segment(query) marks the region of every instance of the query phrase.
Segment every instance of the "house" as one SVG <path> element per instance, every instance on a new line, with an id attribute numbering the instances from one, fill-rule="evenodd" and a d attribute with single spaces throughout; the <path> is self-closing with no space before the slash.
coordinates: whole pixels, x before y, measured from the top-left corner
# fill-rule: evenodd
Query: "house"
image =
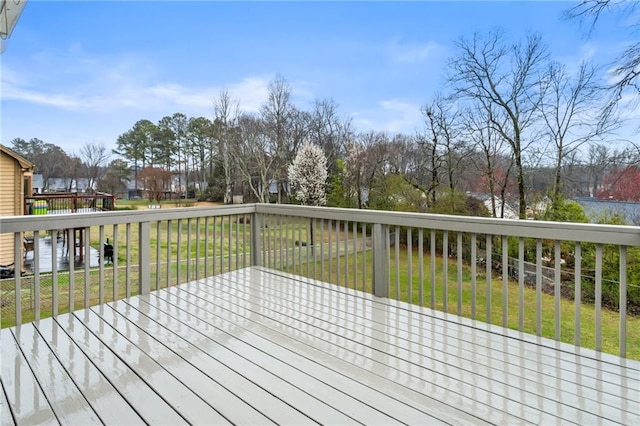
<path id="1" fill-rule="evenodd" d="M 32 195 L 32 184 L 34 164 L 12 150 L 0 144 L 0 216 L 9 216 L 24 215 L 25 197 Z M 14 244 L 12 235 L 2 234 L 0 237 L 0 264 L 5 265 L 12 263 L 14 258 Z"/>

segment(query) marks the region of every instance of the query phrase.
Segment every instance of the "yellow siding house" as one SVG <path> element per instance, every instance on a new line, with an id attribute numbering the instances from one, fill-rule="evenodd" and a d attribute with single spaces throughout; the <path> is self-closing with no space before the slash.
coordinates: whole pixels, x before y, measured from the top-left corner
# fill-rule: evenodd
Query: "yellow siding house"
<path id="1" fill-rule="evenodd" d="M 30 162 L 12 150 L 0 144 L 0 222 L 4 216 L 24 215 L 25 197 L 32 195 L 32 184 L 34 164 Z M 0 234 L 0 264 L 5 265 L 13 263 L 14 259 L 14 241 L 12 235 L 4 234 Z"/>

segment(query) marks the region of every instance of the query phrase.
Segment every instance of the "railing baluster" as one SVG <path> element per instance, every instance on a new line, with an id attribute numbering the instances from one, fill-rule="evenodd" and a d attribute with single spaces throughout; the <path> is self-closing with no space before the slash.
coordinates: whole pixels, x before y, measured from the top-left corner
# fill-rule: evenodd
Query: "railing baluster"
<path id="1" fill-rule="evenodd" d="M 595 350 L 599 352 L 602 350 L 601 333 L 602 301 L 602 269 L 603 245 L 599 242 L 596 246 L 595 283 Z"/>
<path id="2" fill-rule="evenodd" d="M 76 291 L 75 286 L 75 262 L 75 245 L 76 247 L 75 234 L 73 228 L 69 228 L 67 231 L 67 258 L 69 261 L 69 312 L 75 311 L 75 295 Z"/>
<path id="3" fill-rule="evenodd" d="M 502 240 L 502 324 L 504 328 L 508 327 L 508 278 L 509 274 L 508 245 L 508 237 L 505 235 L 501 236 Z"/>
<path id="4" fill-rule="evenodd" d="M 317 280 L 318 272 L 317 274 L 318 265 L 318 261 L 317 244 L 316 246 L 317 238 L 316 234 L 318 227 L 318 223 L 317 219 L 313 218 L 310 223 L 313 228 L 314 232 L 314 237 L 307 246 L 307 253 L 309 245 L 311 246 L 312 257 L 313 265 L 313 278 Z"/>
<path id="5" fill-rule="evenodd" d="M 160 289 L 161 263 L 161 222 L 159 219 L 156 223 L 156 251 L 155 255 L 156 261 L 156 271 L 155 289 L 156 291 Z M 114 282 L 114 295 L 116 287 Z"/>
<path id="6" fill-rule="evenodd" d="M 556 239 L 554 250 L 554 263 L 555 261 L 554 270 L 554 299 L 555 321 L 554 334 L 557 341 L 561 340 L 561 267 L 561 242 Z"/>
<path id="7" fill-rule="evenodd" d="M 297 274 L 302 275 L 302 223 L 303 218 L 299 217 L 295 217 L 292 224 L 292 239 L 294 240 L 293 251 L 293 273 Z"/>
<path id="8" fill-rule="evenodd" d="M 436 232 L 433 228 L 430 231 L 430 264 L 431 278 L 430 289 L 431 287 L 430 296 L 430 305 L 431 309 L 435 309 L 436 303 L 436 253 L 437 249 L 436 238 Z"/>
<path id="9" fill-rule="evenodd" d="M 407 239 L 407 273 L 408 277 L 407 286 L 407 298 L 408 303 L 412 303 L 412 283 L 413 279 L 412 260 L 412 227 L 407 227 L 406 237 Z"/>
<path id="10" fill-rule="evenodd" d="M 279 255 L 279 269 L 282 270 L 284 269 L 283 258 L 283 245 L 282 230 L 283 226 L 282 217 L 281 215 L 278 215 L 278 233 Z"/>
<path id="11" fill-rule="evenodd" d="M 234 216 L 235 232 L 235 239 L 233 240 L 234 244 L 235 264 L 234 270 L 240 269 L 239 268 L 239 240 L 240 242 L 239 235 L 239 216 Z M 244 251 L 244 246 L 243 249 Z"/>
<path id="12" fill-rule="evenodd" d="M 118 237 L 118 225 L 114 224 L 112 228 L 113 236 L 113 258 L 112 262 L 113 278 L 113 286 L 114 300 L 119 299 L 119 284 L 118 261 L 119 242 Z M 160 247 L 160 243 L 158 241 L 158 247 Z M 88 303 L 84 306 L 88 308 Z M 88 270 L 86 273 L 88 277 Z"/>
<path id="13" fill-rule="evenodd" d="M 345 221 L 344 224 L 344 258 L 343 258 L 345 266 L 345 287 L 348 287 L 349 281 L 349 267 L 348 262 L 349 264 L 348 242 L 349 241 L 348 234 L 349 231 L 348 226 L 348 221 Z"/>
<path id="14" fill-rule="evenodd" d="M 491 324 L 492 316 L 492 235 L 488 234 L 485 237 L 485 244 L 486 248 L 485 252 L 486 284 L 486 322 Z"/>
<path id="15" fill-rule="evenodd" d="M 105 292 L 104 283 L 105 279 L 104 266 L 104 244 L 105 238 L 104 229 L 104 225 L 100 225 L 98 238 L 99 238 L 99 257 L 100 261 L 98 274 L 99 286 L 99 303 L 103 305 L 105 298 Z M 87 238 L 87 245 L 90 240 L 89 230 L 88 229 L 86 234 Z M 89 261 L 89 259 L 86 260 Z"/>
<path id="16" fill-rule="evenodd" d="M 330 219 L 328 222 L 328 268 L 329 282 L 334 282 L 333 278 L 332 269 L 332 265 L 333 261 L 332 256 L 332 222 Z"/>
<path id="17" fill-rule="evenodd" d="M 287 216 L 287 229 L 285 237 L 287 248 L 287 268 L 291 271 L 295 271 L 296 255 L 296 247 L 294 243 L 296 238 L 295 232 L 296 232 L 295 224 L 293 216 Z M 289 238 L 289 229 L 291 226 L 291 238 Z M 291 264 L 289 264 L 289 259 L 291 256 Z M 291 244 L 291 248 L 289 248 L 289 244 Z"/>
<path id="18" fill-rule="evenodd" d="M 448 232 L 444 230 L 443 235 L 443 252 L 442 256 L 443 268 L 442 266 L 443 272 L 443 312 L 448 312 Z"/>
<path id="19" fill-rule="evenodd" d="M 177 267 L 176 276 L 176 283 L 178 286 L 181 282 L 181 268 L 182 252 L 181 254 L 182 248 L 182 224 L 183 220 L 178 218 L 177 225 L 177 245 L 176 249 L 177 253 L 176 260 Z"/>
<path id="20" fill-rule="evenodd" d="M 538 238 L 536 241 L 536 334 L 541 337 L 542 334 L 542 240 Z"/>
<path id="21" fill-rule="evenodd" d="M 320 246 L 321 252 L 321 269 L 320 267 L 321 275 L 321 280 L 323 281 L 325 280 L 324 267 L 324 235 L 325 221 L 323 218 L 320 222 L 321 230 Z"/>
<path id="22" fill-rule="evenodd" d="M 337 268 L 336 281 L 337 285 L 341 285 L 341 273 L 340 250 L 340 239 L 341 221 L 337 220 L 339 221 L 336 221 L 336 256 Z"/>
<path id="23" fill-rule="evenodd" d="M 171 265 L 172 261 L 171 250 L 172 240 L 171 236 L 172 232 L 172 221 L 167 219 L 167 253 L 166 266 L 167 264 L 166 276 L 167 280 L 166 285 L 167 288 L 171 286 Z"/>
<path id="24" fill-rule="evenodd" d="M 374 296 L 383 297 L 389 297 L 389 283 L 388 279 L 390 271 L 384 271 L 387 269 L 390 255 L 389 250 L 389 227 L 378 223 L 374 223 L 372 231 L 373 247 L 373 279 L 372 288 Z"/>
<path id="25" fill-rule="evenodd" d="M 396 300 L 400 300 L 400 237 L 400 227 L 396 225 L 394 233 L 394 242 L 395 264 L 395 296 Z"/>
<path id="26" fill-rule="evenodd" d="M 300 225 L 301 218 L 297 216 L 291 216 L 291 241 L 292 245 L 291 254 L 291 269 L 294 274 L 296 274 L 298 269 L 301 269 L 301 264 L 300 259 L 302 248 L 300 236 L 301 236 Z M 314 266 L 314 275 L 315 273 L 315 264 Z"/>
<path id="27" fill-rule="evenodd" d="M 362 275 L 362 291 L 366 291 L 366 279 L 367 273 L 366 275 L 367 269 L 366 255 L 367 249 L 366 251 L 367 245 L 367 237 L 366 224 L 363 222 L 361 226 L 362 230 L 363 240 L 363 248 Z"/>
<path id="28" fill-rule="evenodd" d="M 391 275 L 391 249 L 390 251 L 391 243 L 391 238 L 390 233 L 391 227 L 388 225 L 383 225 L 382 230 L 384 237 L 384 244 L 385 252 L 383 268 L 386 267 L 386 271 L 385 278 L 387 279 L 384 291 L 385 297 L 390 297 Z M 375 270 L 375 265 L 378 260 L 374 260 L 374 272 Z M 375 237 L 371 236 L 375 239 Z"/>
<path id="29" fill-rule="evenodd" d="M 187 248 L 186 265 L 186 282 L 191 281 L 191 259 L 192 237 L 191 239 L 192 231 L 192 219 L 188 217 L 186 229 L 187 233 L 187 245 L 186 250 Z"/>
<path id="30" fill-rule="evenodd" d="M 228 251 L 227 249 L 228 255 L 227 263 L 228 267 L 228 271 L 232 271 L 232 246 L 233 224 L 232 216 L 228 215 L 230 216 L 227 216 L 228 220 Z"/>
<path id="31" fill-rule="evenodd" d="M 264 265 L 264 252 L 262 248 L 264 246 L 260 243 L 263 243 L 263 228 L 262 230 L 263 216 L 258 213 L 254 213 L 251 217 L 251 236 L 250 240 L 251 246 L 250 248 L 251 252 L 251 266 L 257 266 Z"/>
<path id="32" fill-rule="evenodd" d="M 477 284 L 476 280 L 477 266 L 477 234 L 473 233 L 471 236 L 471 317 L 474 321 L 476 319 L 477 303 Z"/>
<path id="33" fill-rule="evenodd" d="M 519 245 L 518 248 L 518 330 L 523 332 L 524 326 L 524 238 L 520 237 L 518 240 Z"/>
<path id="34" fill-rule="evenodd" d="M 131 244 L 131 223 L 126 223 L 126 254 L 125 287 L 125 293 L 127 298 L 129 298 L 131 294 L 131 270 L 130 272 L 131 266 L 131 255 L 130 250 Z"/>
<path id="35" fill-rule="evenodd" d="M 243 228 L 242 232 L 243 236 L 242 259 L 242 264 L 243 268 L 248 266 L 247 265 L 246 257 L 247 249 L 247 221 L 251 219 L 247 219 L 251 216 L 243 215 L 244 218 L 243 223 Z"/>
<path id="36" fill-rule="evenodd" d="M 307 234 L 305 249 L 306 255 L 306 267 L 307 271 L 306 273 L 309 278 L 310 275 L 310 269 L 311 271 L 310 262 L 310 251 L 311 237 L 310 232 L 311 234 L 311 229 L 309 229 L 309 231 Z M 310 228 L 313 220 L 313 219 L 308 221 Z M 315 269 L 315 264 L 314 267 Z"/>
<path id="37" fill-rule="evenodd" d="M 34 281 L 33 285 L 34 295 L 34 319 L 39 320 L 41 316 L 41 308 L 40 304 L 41 296 L 40 286 L 41 282 L 40 277 L 40 263 L 39 259 L 40 253 L 39 247 L 40 243 L 39 231 L 35 230 L 33 235 L 34 241 Z"/>
<path id="38" fill-rule="evenodd" d="M 219 244 L 220 242 L 219 253 L 219 272 L 220 274 L 224 273 L 224 216 L 220 216 L 220 239 Z"/>
<path id="39" fill-rule="evenodd" d="M 271 234 L 273 229 L 272 219 L 272 215 L 266 215 L 265 218 L 265 231 L 266 254 L 267 265 L 269 268 L 273 268 L 272 261 L 272 243 Z"/>
<path id="40" fill-rule="evenodd" d="M 358 267 L 357 262 L 357 239 L 358 241 L 357 234 L 358 236 L 357 229 L 357 222 L 352 222 L 353 247 L 353 267 L 354 273 L 353 288 L 356 289 L 357 287 L 357 276 L 358 270 L 357 272 Z"/>
<path id="41" fill-rule="evenodd" d="M 619 246 L 619 253 L 620 258 L 619 263 L 619 338 L 619 355 L 624 358 L 626 358 L 626 347 L 627 325 L 627 246 Z"/>
<path id="42" fill-rule="evenodd" d="M 285 216 L 284 219 L 285 236 L 284 241 L 284 249 L 285 265 L 285 269 L 289 269 L 290 265 L 289 256 L 290 258 L 290 251 L 289 244 L 290 246 L 289 229 L 289 216 Z"/>
<path id="43" fill-rule="evenodd" d="M 574 315 L 574 321 L 575 325 L 574 332 L 574 346 L 580 346 L 581 338 L 581 288 L 581 264 L 582 260 L 581 247 L 581 242 L 576 242 L 574 248 L 574 271 L 575 275 L 574 280 L 575 280 L 574 297 L 574 306 L 575 310 Z"/>
<path id="44" fill-rule="evenodd" d="M 139 266 L 138 271 L 138 291 L 140 295 L 150 294 L 150 282 L 151 268 L 150 264 L 151 260 L 150 251 L 150 239 L 151 235 L 150 228 L 150 221 L 145 221 L 143 222 L 139 222 L 138 227 L 138 262 Z"/>
<path id="45" fill-rule="evenodd" d="M 23 237 L 21 233 L 17 232 L 14 235 L 14 288 L 15 310 L 15 316 L 16 324 L 22 324 L 22 307 L 21 300 L 22 296 L 21 287 L 22 287 L 21 283 L 22 279 L 20 271 L 21 260 L 20 255 L 23 251 Z"/>
<path id="46" fill-rule="evenodd" d="M 457 265 L 457 315 L 462 315 L 462 253 L 463 249 L 462 244 L 462 232 L 457 232 L 457 251 L 456 255 Z"/>
<path id="47" fill-rule="evenodd" d="M 419 294 L 419 305 L 422 306 L 424 305 L 424 235 L 423 228 L 418 228 L 418 252 L 419 274 L 418 280 L 419 282 L 419 286 L 418 290 Z"/>
<path id="48" fill-rule="evenodd" d="M 195 280 L 198 280 L 200 277 L 200 245 L 201 237 L 200 239 L 201 231 L 201 218 L 197 216 L 196 220 L 195 247 Z"/>
<path id="49" fill-rule="evenodd" d="M 58 314 L 58 254 L 57 256 L 58 248 L 58 231 L 53 229 L 52 234 L 52 253 L 51 257 L 52 267 L 52 316 L 55 318 Z M 18 312 L 18 304 L 15 311 Z M 19 325 L 21 321 L 16 320 Z"/>
<path id="50" fill-rule="evenodd" d="M 84 245 L 84 258 L 86 259 L 83 270 L 84 272 L 84 306 L 85 308 L 89 307 L 89 299 L 88 295 L 90 292 L 90 258 L 91 260 L 90 244 L 91 238 L 90 227 L 85 227 L 84 231 L 86 238 L 86 242 Z M 102 261 L 99 256 L 100 262 Z M 75 301 L 73 303 L 75 306 Z"/>

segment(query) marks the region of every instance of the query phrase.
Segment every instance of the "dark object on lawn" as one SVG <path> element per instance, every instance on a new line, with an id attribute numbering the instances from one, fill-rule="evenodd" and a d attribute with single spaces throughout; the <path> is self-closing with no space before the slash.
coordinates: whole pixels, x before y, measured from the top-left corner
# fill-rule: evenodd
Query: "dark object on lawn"
<path id="1" fill-rule="evenodd" d="M 15 274 L 15 268 L 11 267 L 15 264 L 14 263 L 7 265 L 0 265 L 0 279 L 14 278 Z"/>
<path id="2" fill-rule="evenodd" d="M 107 239 L 105 243 L 103 245 L 103 253 L 105 261 L 105 263 L 113 263 L 114 249 L 113 245 L 109 244 L 109 239 Z"/>

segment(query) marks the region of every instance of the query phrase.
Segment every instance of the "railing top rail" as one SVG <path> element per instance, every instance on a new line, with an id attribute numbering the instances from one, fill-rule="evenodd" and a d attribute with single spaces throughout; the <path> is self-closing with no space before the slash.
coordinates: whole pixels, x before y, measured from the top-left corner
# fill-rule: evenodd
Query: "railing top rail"
<path id="1" fill-rule="evenodd" d="M 255 204 L 242 205 L 158 209 L 141 210 L 133 211 L 129 210 L 100 212 L 80 213 L 34 216 L 3 216 L 0 220 L 0 233 L 27 232 L 38 230 L 46 230 L 76 228 L 80 228 L 88 226 L 107 225 L 126 223 L 136 223 L 163 220 L 187 219 L 208 216 L 219 216 L 243 214 L 250 214 L 255 212 Z"/>
<path id="2" fill-rule="evenodd" d="M 94 194 L 84 193 L 81 194 L 77 193 L 70 193 L 67 192 L 63 193 L 47 193 L 33 194 L 29 196 L 25 196 L 25 199 L 47 199 L 56 198 L 61 199 L 84 198 L 114 198 L 114 196 L 110 194 L 104 193 L 92 193 Z"/>
<path id="3" fill-rule="evenodd" d="M 319 219 L 344 220 L 431 229 L 532 238 L 575 241 L 632 246 L 640 246 L 640 226 L 629 226 L 552 222 L 544 221 L 504 219 L 434 214 L 366 210 L 288 205 L 255 204 L 256 212 L 261 213 L 306 217 Z"/>
<path id="4" fill-rule="evenodd" d="M 343 220 L 390 225 L 485 234 L 557 240 L 580 241 L 595 243 L 640 246 L 640 226 L 629 226 L 565 223 L 525 220 L 515 220 L 419 213 L 415 213 L 288 205 L 260 204 L 246 204 L 225 206 L 180 208 L 132 211 L 118 211 L 76 214 L 63 214 L 52 216 L 5 216 L 0 221 L 0 233 L 71 228 L 99 225 L 108 225 L 126 222 L 135 223 L 151 221 L 184 219 L 208 216 L 217 216 L 258 213 L 284 215 L 321 219 Z"/>

